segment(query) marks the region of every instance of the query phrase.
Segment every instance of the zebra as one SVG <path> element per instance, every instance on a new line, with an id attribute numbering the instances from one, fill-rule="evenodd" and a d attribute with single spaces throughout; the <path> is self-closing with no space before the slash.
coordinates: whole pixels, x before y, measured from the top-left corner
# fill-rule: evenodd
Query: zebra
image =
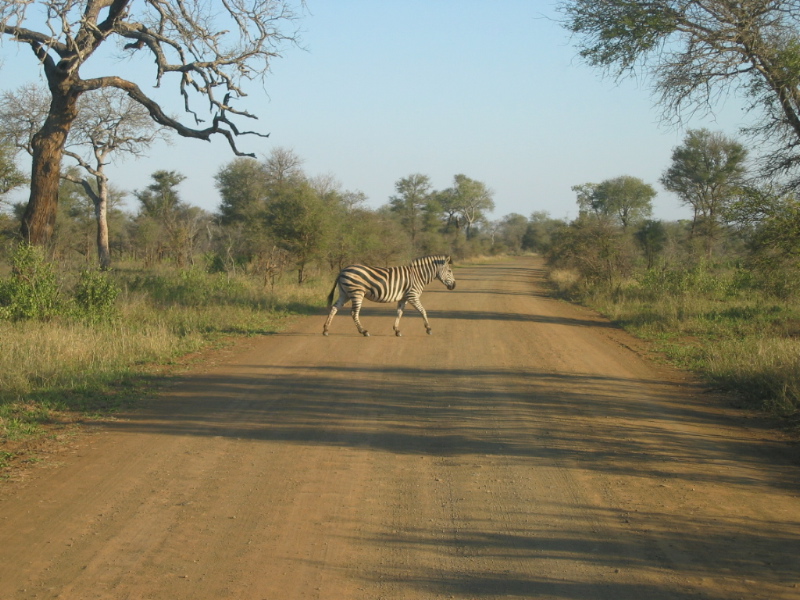
<path id="1" fill-rule="evenodd" d="M 453 290 L 456 284 L 451 267 L 451 256 L 439 255 L 416 258 L 410 265 L 385 268 L 360 265 L 352 265 L 345 268 L 340 272 L 328 297 L 328 304 L 330 311 L 323 329 L 323 335 L 327 336 L 332 319 L 335 315 L 348 301 L 352 301 L 352 316 L 358 331 L 367 338 L 370 333 L 360 324 L 359 315 L 363 299 L 384 303 L 391 302 L 398 302 L 397 317 L 393 327 L 396 336 L 400 337 L 399 323 L 407 301 L 411 303 L 422 315 L 427 333 L 432 334 L 426 312 L 419 299 L 424 287 L 435 278 L 440 280 L 449 290 Z M 339 295 L 337 302 L 333 304 L 333 298 L 338 285 Z"/>

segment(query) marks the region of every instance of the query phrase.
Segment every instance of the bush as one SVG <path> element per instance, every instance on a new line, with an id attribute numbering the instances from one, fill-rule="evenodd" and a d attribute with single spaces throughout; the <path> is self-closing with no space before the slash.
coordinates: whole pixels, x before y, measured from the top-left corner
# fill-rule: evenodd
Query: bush
<path id="1" fill-rule="evenodd" d="M 110 320 L 116 315 L 116 300 L 120 292 L 119 286 L 109 278 L 107 274 L 98 271 L 86 270 L 81 273 L 79 281 L 74 292 L 74 298 L 77 315 L 93 323 Z"/>
<path id="2" fill-rule="evenodd" d="M 43 251 L 37 247 L 21 243 L 13 253 L 11 258 L 12 272 L 10 277 L 0 281 L 0 318 L 15 320 L 48 320 L 57 314 L 61 307 L 60 291 L 57 279 L 52 266 L 45 258 Z"/>

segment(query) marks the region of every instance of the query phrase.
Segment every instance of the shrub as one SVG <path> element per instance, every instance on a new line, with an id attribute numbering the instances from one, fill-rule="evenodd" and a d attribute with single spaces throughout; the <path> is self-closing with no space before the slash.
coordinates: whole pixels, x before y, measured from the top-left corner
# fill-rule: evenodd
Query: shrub
<path id="1" fill-rule="evenodd" d="M 59 312 L 61 305 L 59 285 L 52 265 L 46 260 L 43 252 L 40 248 L 25 244 L 20 244 L 11 256 L 12 272 L 10 277 L 0 281 L 0 318 L 16 320 L 48 320 Z"/>
<path id="2" fill-rule="evenodd" d="M 110 320 L 116 315 L 116 300 L 120 292 L 120 287 L 105 274 L 99 271 L 88 270 L 81 272 L 80 278 L 74 292 L 74 298 L 77 315 L 91 322 L 97 322 Z"/>

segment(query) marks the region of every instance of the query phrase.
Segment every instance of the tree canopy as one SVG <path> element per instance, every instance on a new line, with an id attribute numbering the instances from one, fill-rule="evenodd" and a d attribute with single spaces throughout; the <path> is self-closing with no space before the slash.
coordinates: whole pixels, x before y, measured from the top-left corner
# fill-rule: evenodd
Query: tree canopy
<path id="1" fill-rule="evenodd" d="M 767 142 L 762 171 L 767 176 L 787 176 L 788 187 L 800 187 L 800 4 L 797 0 L 708 0 L 701 2 L 681 0 L 563 0 L 560 5 L 565 27 L 573 34 L 580 54 L 588 63 L 619 77 L 638 72 L 651 76 L 665 116 L 679 117 L 686 112 L 711 110 L 716 100 L 733 92 L 741 92 L 757 122 L 749 131 Z"/>
<path id="2" fill-rule="evenodd" d="M 706 239 L 706 251 L 710 254 L 720 221 L 725 217 L 724 213 L 727 207 L 737 196 L 742 185 L 746 170 L 745 161 L 748 154 L 742 144 L 718 132 L 711 132 L 705 129 L 689 130 L 683 144 L 673 149 L 671 166 L 666 170 L 661 180 L 662 185 L 668 190 L 677 194 L 683 203 L 693 207 L 693 233 L 698 232 Z"/>

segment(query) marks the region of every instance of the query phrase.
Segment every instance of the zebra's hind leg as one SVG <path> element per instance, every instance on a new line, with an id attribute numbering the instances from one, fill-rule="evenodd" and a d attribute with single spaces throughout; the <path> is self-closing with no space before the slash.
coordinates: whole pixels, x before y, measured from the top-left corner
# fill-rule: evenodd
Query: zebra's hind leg
<path id="1" fill-rule="evenodd" d="M 334 317 L 338 310 L 337 305 L 332 305 L 328 316 L 323 329 L 323 335 L 328 337 L 329 333 L 329 327 Z"/>
<path id="2" fill-rule="evenodd" d="M 354 321 L 359 332 L 365 337 L 369 337 L 369 332 L 363 328 L 359 319 L 360 311 L 363 299 L 363 296 L 357 296 L 352 299 L 352 309 L 351 314 Z"/>
<path id="3" fill-rule="evenodd" d="M 344 291 L 339 286 L 339 296 L 336 302 L 330 305 L 330 311 L 323 328 L 323 336 L 329 336 L 329 328 L 334 317 L 340 309 L 342 309 L 349 299 Z M 336 288 L 332 291 L 328 301 L 332 301 L 333 294 Z"/>
<path id="4" fill-rule="evenodd" d="M 401 337 L 402 335 L 399 329 L 399 323 L 401 318 L 403 314 L 406 303 L 405 301 L 399 301 L 397 309 L 397 317 L 393 328 L 397 337 Z"/>

